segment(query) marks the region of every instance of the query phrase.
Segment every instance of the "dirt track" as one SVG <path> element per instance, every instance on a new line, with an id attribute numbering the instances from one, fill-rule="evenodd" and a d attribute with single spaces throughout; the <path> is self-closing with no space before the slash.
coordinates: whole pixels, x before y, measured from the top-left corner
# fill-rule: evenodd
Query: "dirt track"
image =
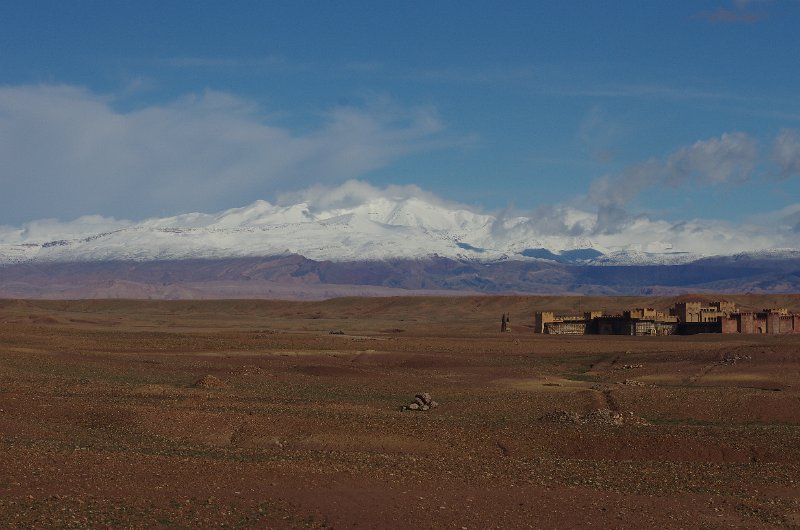
<path id="1" fill-rule="evenodd" d="M 262 302 L 46 302 L 0 301 L 0 527 L 112 527 L 377 528 L 644 528 L 800 527 L 800 337 L 718 336 L 648 338 L 535 336 L 530 327 L 534 301 L 522 298 L 467 298 L 459 299 L 350 299 L 316 303 Z M 399 411 L 419 391 L 429 391 L 441 406 L 428 412 Z M 500 313 L 511 311 L 511 333 L 499 334 Z"/>

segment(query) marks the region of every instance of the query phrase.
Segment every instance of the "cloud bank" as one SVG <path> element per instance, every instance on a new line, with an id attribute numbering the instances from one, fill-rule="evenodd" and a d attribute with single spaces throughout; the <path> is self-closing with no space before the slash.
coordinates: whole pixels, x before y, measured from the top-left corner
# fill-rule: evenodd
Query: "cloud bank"
<path id="1" fill-rule="evenodd" d="M 117 110 L 114 98 L 72 86 L 0 87 L 0 181 L 7 192 L 0 195 L 4 218 L 20 227 L 0 227 L 0 233 L 6 240 L 25 241 L 87 235 L 131 226 L 133 221 L 118 220 L 162 217 L 188 211 L 217 211 L 221 205 L 240 206 L 265 196 L 275 196 L 279 205 L 305 202 L 313 213 L 351 208 L 378 198 L 397 200 L 417 198 L 439 207 L 468 209 L 411 185 L 380 188 L 352 179 L 410 154 L 448 144 L 443 125 L 432 107 L 401 108 L 388 101 L 373 101 L 359 107 L 343 106 L 330 109 L 312 129 L 299 133 L 273 123 L 257 105 L 225 93 L 208 91 L 129 111 Z M 652 251 L 694 251 L 712 247 L 740 249 L 799 246 L 800 206 L 791 206 L 738 223 L 697 219 L 669 222 L 657 219 L 632 207 L 640 193 L 665 187 L 730 185 L 766 176 L 786 179 L 800 176 L 800 133 L 784 128 L 766 148 L 748 133 L 733 131 L 684 146 L 660 158 L 652 158 L 594 180 L 577 207 L 560 204 L 545 205 L 529 213 L 500 212 L 492 229 L 493 238 L 536 237 L 555 248 L 593 240 L 608 248 L 636 245 Z M 587 143 L 602 116 L 584 125 Z M 55 217 L 76 219 L 68 223 L 48 219 Z"/>
<path id="2" fill-rule="evenodd" d="M 754 137 L 742 132 L 728 132 L 718 137 L 698 141 L 691 145 L 682 147 L 662 159 L 653 158 L 633 165 L 620 173 L 601 176 L 592 183 L 588 195 L 588 201 L 597 210 L 597 221 L 594 232 L 613 233 L 621 230 L 633 217 L 627 210 L 628 205 L 645 190 L 667 186 L 674 187 L 690 186 L 695 187 L 741 184 L 773 173 L 785 178 L 800 175 L 800 136 L 795 130 L 784 129 L 776 137 L 772 145 L 770 156 L 766 156 Z"/>
<path id="3" fill-rule="evenodd" d="M 796 130 L 785 129 L 780 132 L 775 141 L 772 152 L 772 160 L 778 168 L 778 175 L 783 178 L 795 177 L 800 176 L 800 135 Z"/>
<path id="4" fill-rule="evenodd" d="M 415 185 L 391 185 L 384 187 L 378 187 L 363 181 L 351 179 L 338 186 L 333 186 L 318 184 L 302 190 L 280 194 L 277 200 L 278 205 L 291 205 L 301 203 L 306 203 L 312 212 L 321 212 L 333 210 L 353 208 L 377 199 L 388 199 L 394 201 L 404 201 L 410 199 L 419 199 L 436 206 L 454 209 L 471 209 L 470 207 L 451 201 L 446 200 Z"/>
<path id="5" fill-rule="evenodd" d="M 14 193 L 0 193 L 0 207 L 11 222 L 50 217 L 70 218 L 89 213 L 133 217 L 218 208 L 220 204 L 239 205 L 258 197 L 320 183 L 338 183 L 384 166 L 402 156 L 442 144 L 440 134 L 444 128 L 433 107 L 400 108 L 387 101 L 372 101 L 360 107 L 341 106 L 324 113 L 315 128 L 301 134 L 269 122 L 262 110 L 250 102 L 222 92 L 209 91 L 188 95 L 167 103 L 124 112 L 116 109 L 114 98 L 72 86 L 0 87 L 0 182 Z"/>

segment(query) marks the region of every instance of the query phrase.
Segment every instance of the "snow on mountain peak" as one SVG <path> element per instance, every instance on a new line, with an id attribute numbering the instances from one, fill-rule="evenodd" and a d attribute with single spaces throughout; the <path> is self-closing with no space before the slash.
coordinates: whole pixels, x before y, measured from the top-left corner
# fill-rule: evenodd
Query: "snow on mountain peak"
<path id="1" fill-rule="evenodd" d="M 696 221 L 675 224 L 638 218 L 624 230 L 613 234 L 593 232 L 594 220 L 590 213 L 571 208 L 548 209 L 530 217 L 495 215 L 477 212 L 468 207 L 439 200 L 413 186 L 378 189 L 363 183 L 350 182 L 327 193 L 321 187 L 294 197 L 295 202 L 280 200 L 275 204 L 260 199 L 248 205 L 215 213 L 187 213 L 165 218 L 133 222 L 88 215 L 66 224 L 51 220 L 31 222 L 20 228 L 0 227 L 0 263 L 35 261 L 145 260 L 266 256 L 294 253 L 316 260 L 347 261 L 356 260 L 417 259 L 434 255 L 456 259 L 492 260 L 511 259 L 544 259 L 592 262 L 599 265 L 619 264 L 682 263 L 707 255 L 748 252 L 770 247 L 771 240 L 754 228 Z"/>

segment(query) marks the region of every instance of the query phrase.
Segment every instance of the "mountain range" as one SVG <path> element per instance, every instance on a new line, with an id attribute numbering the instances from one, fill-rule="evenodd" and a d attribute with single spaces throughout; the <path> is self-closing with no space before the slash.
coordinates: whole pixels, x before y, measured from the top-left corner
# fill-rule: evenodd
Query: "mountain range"
<path id="1" fill-rule="evenodd" d="M 751 248 L 727 254 L 699 252 L 703 245 L 686 248 L 647 232 L 610 235 L 588 231 L 580 211 L 566 212 L 574 218 L 565 231 L 545 233 L 541 227 L 545 220 L 519 216 L 500 216 L 476 212 L 466 207 L 415 197 L 388 198 L 384 196 L 358 201 L 340 201 L 325 208 L 307 201 L 282 206 L 263 201 L 213 214 L 194 213 L 136 222 L 88 216 L 69 223 L 38 221 L 19 228 L 0 226 L 0 296 L 66 298 L 105 297 L 203 298 L 222 297 L 323 298 L 340 295 L 481 293 L 666 294 L 695 291 L 782 293 L 800 291 L 800 250 Z"/>

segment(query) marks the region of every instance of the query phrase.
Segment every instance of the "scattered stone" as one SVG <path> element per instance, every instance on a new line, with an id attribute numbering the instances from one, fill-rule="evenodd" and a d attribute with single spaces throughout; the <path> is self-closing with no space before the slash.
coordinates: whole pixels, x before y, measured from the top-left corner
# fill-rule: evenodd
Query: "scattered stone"
<path id="1" fill-rule="evenodd" d="M 641 364 L 625 364 L 614 368 L 617 370 L 629 370 L 634 369 L 641 368 L 644 366 Z"/>
<path id="2" fill-rule="evenodd" d="M 216 388 L 225 387 L 226 385 L 223 381 L 212 375 L 207 375 L 194 382 L 192 386 L 198 388 Z"/>
<path id="3" fill-rule="evenodd" d="M 437 407 L 438 403 L 434 401 L 429 393 L 425 392 L 421 393 L 416 393 L 414 400 L 410 404 L 401 406 L 401 411 L 412 410 L 427 411 Z"/>
<path id="4" fill-rule="evenodd" d="M 719 362 L 719 364 L 735 364 L 740 361 L 751 360 L 751 355 L 730 354 L 726 354 Z"/>
<path id="5" fill-rule="evenodd" d="M 634 386 L 645 386 L 645 383 L 643 382 L 629 379 L 625 379 L 624 381 L 617 383 L 618 384 Z"/>
<path id="6" fill-rule="evenodd" d="M 581 415 L 576 412 L 562 411 L 557 411 L 548 413 L 540 417 L 539 420 L 542 421 L 554 423 L 572 423 L 577 424 L 581 422 Z"/>
<path id="7" fill-rule="evenodd" d="M 588 413 L 582 414 L 576 412 L 566 411 L 557 411 L 546 414 L 539 418 L 540 421 L 569 424 L 588 425 L 611 425 L 615 426 L 628 425 L 650 425 L 647 421 L 642 418 L 636 416 L 631 412 L 625 413 L 614 411 L 607 409 L 598 409 Z"/>
<path id="8" fill-rule="evenodd" d="M 243 376 L 258 375 L 265 374 L 270 375 L 265 370 L 258 366 L 252 365 L 245 365 L 230 371 L 231 374 L 239 375 Z"/>

